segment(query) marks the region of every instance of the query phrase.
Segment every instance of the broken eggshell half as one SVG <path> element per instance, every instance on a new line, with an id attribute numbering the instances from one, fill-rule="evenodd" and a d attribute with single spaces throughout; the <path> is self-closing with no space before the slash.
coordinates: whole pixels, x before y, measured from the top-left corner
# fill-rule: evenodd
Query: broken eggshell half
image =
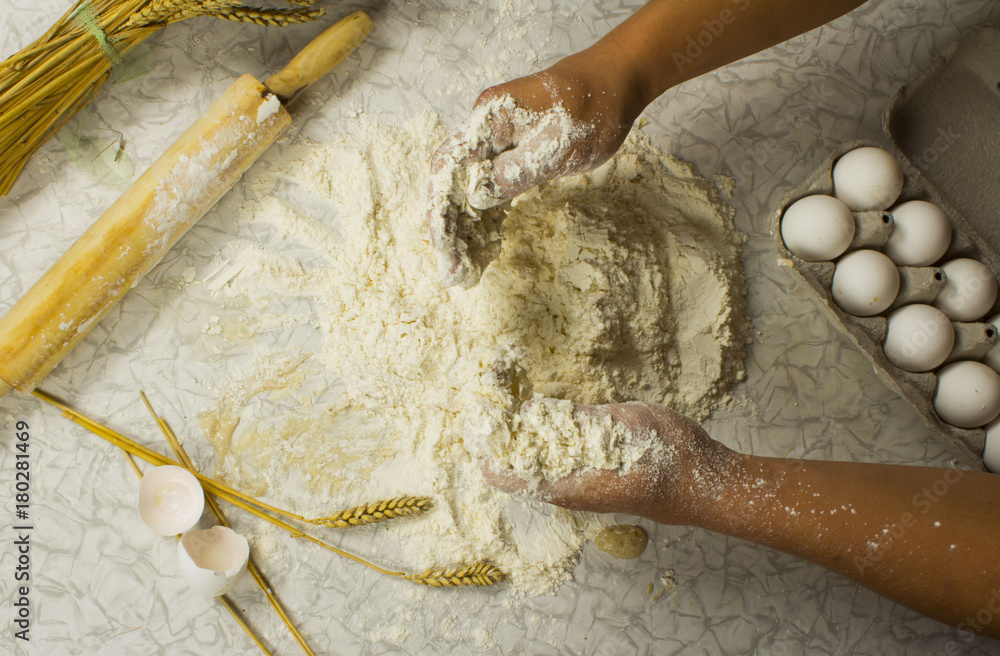
<path id="1" fill-rule="evenodd" d="M 141 518 L 148 527 L 161 535 L 170 536 L 182 533 L 192 528 L 201 517 L 205 502 L 203 489 L 195 476 L 185 469 L 171 465 L 157 466 L 144 475 L 141 481 L 138 494 L 138 511 Z"/>
<path id="2" fill-rule="evenodd" d="M 210 529 L 189 531 L 178 540 L 178 560 L 180 572 L 191 588 L 207 596 L 218 596 L 226 593 L 234 587 L 247 569 L 249 557 L 249 544 L 245 537 L 225 526 L 216 526 Z"/>

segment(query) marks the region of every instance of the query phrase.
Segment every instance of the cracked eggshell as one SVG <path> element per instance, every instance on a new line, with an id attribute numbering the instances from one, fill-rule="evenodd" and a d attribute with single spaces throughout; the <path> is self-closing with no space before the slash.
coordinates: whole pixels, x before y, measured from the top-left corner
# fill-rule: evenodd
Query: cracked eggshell
<path id="1" fill-rule="evenodd" d="M 144 475 L 140 483 L 137 506 L 140 517 L 147 526 L 161 535 L 170 536 L 182 533 L 192 528 L 202 516 L 205 501 L 203 489 L 195 476 L 187 470 L 173 465 L 165 465 L 154 468 Z"/>
<path id="2" fill-rule="evenodd" d="M 249 545 L 245 537 L 224 526 L 216 526 L 210 529 L 189 531 L 178 540 L 178 562 L 181 575 L 193 589 L 207 596 L 217 596 L 225 594 L 233 588 L 246 571 L 249 559 Z"/>

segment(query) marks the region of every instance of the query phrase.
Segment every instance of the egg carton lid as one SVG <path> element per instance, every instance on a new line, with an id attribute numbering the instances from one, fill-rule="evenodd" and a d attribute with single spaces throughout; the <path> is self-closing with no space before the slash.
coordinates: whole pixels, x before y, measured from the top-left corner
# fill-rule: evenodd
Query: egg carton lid
<path id="1" fill-rule="evenodd" d="M 891 99 L 883 115 L 883 127 L 906 173 L 911 175 L 916 171 L 936 192 L 952 219 L 980 251 L 987 265 L 995 272 L 1000 272 L 1000 28 L 992 25 L 980 25 L 969 30 L 939 55 L 915 78 L 898 90 Z"/>

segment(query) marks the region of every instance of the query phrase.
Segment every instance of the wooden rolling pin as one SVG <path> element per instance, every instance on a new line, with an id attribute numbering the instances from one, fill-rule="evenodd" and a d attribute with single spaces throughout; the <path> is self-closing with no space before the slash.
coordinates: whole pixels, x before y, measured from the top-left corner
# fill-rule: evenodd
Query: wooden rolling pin
<path id="1" fill-rule="evenodd" d="M 250 75 L 241 76 L 74 244 L 0 321 L 0 397 L 12 388 L 29 393 L 163 256 L 182 235 L 208 211 L 290 124 L 291 119 L 283 105 L 298 92 L 328 72 L 356 48 L 372 29 L 372 20 L 359 10 L 331 26 L 305 47 L 285 68 L 262 84 Z"/>

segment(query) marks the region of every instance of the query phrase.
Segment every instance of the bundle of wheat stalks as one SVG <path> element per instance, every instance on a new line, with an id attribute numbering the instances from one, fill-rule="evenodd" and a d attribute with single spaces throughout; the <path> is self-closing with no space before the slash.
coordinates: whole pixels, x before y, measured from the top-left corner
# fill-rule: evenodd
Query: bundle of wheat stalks
<path id="1" fill-rule="evenodd" d="M 315 0 L 287 0 L 292 8 L 266 8 L 246 6 L 239 0 L 79 0 L 48 31 L 32 44 L 0 64 L 0 195 L 7 195 L 32 154 L 95 96 L 109 78 L 113 67 L 124 59 L 135 47 L 161 28 L 171 23 L 189 18 L 208 15 L 236 21 L 278 26 L 313 20 L 323 15 L 324 11 L 307 8 Z"/>

